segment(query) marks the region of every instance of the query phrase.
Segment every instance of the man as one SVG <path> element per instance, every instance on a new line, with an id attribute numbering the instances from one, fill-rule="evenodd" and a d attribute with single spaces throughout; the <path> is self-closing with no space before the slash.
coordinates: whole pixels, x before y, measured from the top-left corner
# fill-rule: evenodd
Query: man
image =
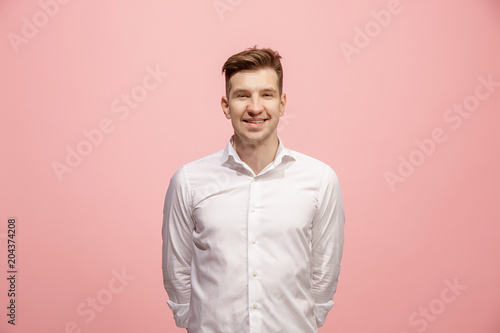
<path id="1" fill-rule="evenodd" d="M 324 163 L 284 147 L 277 133 L 279 118 L 285 113 L 286 95 L 282 92 L 283 74 L 279 53 L 269 49 L 259 49 L 255 47 L 231 56 L 223 66 L 226 82 L 226 95 L 222 97 L 221 104 L 225 117 L 231 121 L 234 132 L 224 150 L 182 166 L 171 179 L 165 201 L 163 228 L 163 264 L 164 284 L 169 297 L 167 303 L 173 312 L 177 327 L 188 328 L 188 333 L 273 333 L 277 332 L 296 333 L 317 332 L 333 305 L 332 297 L 336 290 L 343 247 L 344 213 L 339 181 L 333 170 Z"/>

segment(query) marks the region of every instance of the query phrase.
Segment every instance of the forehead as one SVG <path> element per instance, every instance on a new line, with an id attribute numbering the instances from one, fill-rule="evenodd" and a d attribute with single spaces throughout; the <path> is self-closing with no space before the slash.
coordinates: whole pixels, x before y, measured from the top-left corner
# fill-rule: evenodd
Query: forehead
<path id="1" fill-rule="evenodd" d="M 236 73 L 231 77 L 229 81 L 231 85 L 231 90 L 238 89 L 266 89 L 273 88 L 278 90 L 278 76 L 276 72 L 273 68 L 259 68 L 261 69 L 249 70 L 243 70 Z"/>

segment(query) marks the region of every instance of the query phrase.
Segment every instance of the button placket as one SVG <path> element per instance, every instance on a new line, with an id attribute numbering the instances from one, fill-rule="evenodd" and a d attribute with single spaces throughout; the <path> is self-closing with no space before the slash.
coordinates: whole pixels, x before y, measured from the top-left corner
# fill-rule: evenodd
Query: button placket
<path id="1" fill-rule="evenodd" d="M 250 332 L 254 333 L 261 332 L 262 326 L 262 315 L 260 306 L 262 297 L 262 286 L 259 271 L 260 267 L 259 250 L 257 246 L 257 238 L 259 234 L 259 216 L 260 214 L 258 209 L 260 202 L 259 192 L 260 193 L 259 182 L 253 177 L 250 182 L 248 222 L 248 274 L 249 315 L 250 323 Z"/>

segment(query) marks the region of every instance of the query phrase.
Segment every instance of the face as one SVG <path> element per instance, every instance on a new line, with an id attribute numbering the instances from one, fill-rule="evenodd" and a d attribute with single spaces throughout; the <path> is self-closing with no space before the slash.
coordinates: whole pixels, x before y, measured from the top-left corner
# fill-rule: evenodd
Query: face
<path id="1" fill-rule="evenodd" d="M 255 70 L 246 70 L 238 72 L 230 78 L 231 89 L 228 96 L 223 96 L 221 102 L 222 108 L 227 119 L 231 120 L 235 135 L 235 140 L 250 145 L 256 145 L 274 142 L 277 137 L 277 127 L 280 117 L 284 114 L 286 103 L 286 98 L 285 94 L 279 95 L 278 77 L 274 69 L 270 68 L 264 68 Z"/>

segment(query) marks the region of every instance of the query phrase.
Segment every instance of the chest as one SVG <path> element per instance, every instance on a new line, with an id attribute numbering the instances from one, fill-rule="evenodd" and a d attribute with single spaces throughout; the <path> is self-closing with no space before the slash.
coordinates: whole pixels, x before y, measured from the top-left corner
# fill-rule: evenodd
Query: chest
<path id="1" fill-rule="evenodd" d="M 256 178 L 234 175 L 228 175 L 223 179 L 219 176 L 219 182 L 206 185 L 196 192 L 193 202 L 193 216 L 195 223 L 195 231 L 199 237 L 205 237 L 231 239 L 245 239 L 249 230 L 266 235 L 266 237 L 281 237 L 285 235 L 300 235 L 309 237 L 311 225 L 316 210 L 318 191 L 315 185 L 303 180 L 300 176 L 289 175 L 281 177 Z"/>

